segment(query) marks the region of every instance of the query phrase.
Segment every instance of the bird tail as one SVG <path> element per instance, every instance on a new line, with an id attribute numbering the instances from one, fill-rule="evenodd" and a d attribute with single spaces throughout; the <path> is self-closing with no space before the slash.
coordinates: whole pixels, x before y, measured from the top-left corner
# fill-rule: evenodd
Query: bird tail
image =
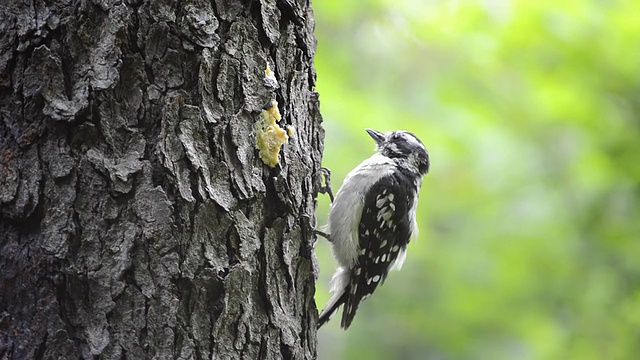
<path id="1" fill-rule="evenodd" d="M 333 276 L 330 282 L 330 289 L 333 294 L 328 302 L 319 314 L 318 327 L 319 328 L 330 320 L 338 308 L 346 302 L 348 294 L 346 290 L 349 285 L 350 279 L 350 270 L 340 267 Z"/>

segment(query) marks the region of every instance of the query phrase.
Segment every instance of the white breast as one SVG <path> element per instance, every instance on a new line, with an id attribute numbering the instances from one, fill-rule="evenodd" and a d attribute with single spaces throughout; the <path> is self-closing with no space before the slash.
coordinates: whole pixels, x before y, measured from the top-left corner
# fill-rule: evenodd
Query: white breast
<path id="1" fill-rule="evenodd" d="M 374 183 L 379 179 L 390 174 L 393 168 L 393 161 L 377 153 L 361 163 L 347 175 L 331 207 L 328 218 L 328 229 L 333 245 L 334 255 L 341 265 L 351 269 L 357 260 L 359 250 L 358 237 L 358 228 L 366 194 Z"/>

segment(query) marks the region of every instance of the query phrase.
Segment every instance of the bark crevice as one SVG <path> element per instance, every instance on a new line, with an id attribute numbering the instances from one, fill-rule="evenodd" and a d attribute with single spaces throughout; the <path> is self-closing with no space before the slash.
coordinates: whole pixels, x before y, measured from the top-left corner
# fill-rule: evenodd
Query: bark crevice
<path id="1" fill-rule="evenodd" d="M 315 274 L 312 235 L 315 209 L 315 175 L 321 163 L 323 133 L 315 85 L 313 19 L 308 4 L 266 0 L 247 2 L 222 0 L 111 2 L 91 1 L 26 4 L 9 1 L 0 17 L 0 267 L 0 358 L 219 358 L 315 358 L 316 350 Z M 282 149 L 275 169 L 265 166 L 257 155 L 254 125 L 263 107 L 278 100 L 283 126 L 290 125 L 297 130 Z M 267 63 L 275 75 L 277 83 L 264 81 Z"/>

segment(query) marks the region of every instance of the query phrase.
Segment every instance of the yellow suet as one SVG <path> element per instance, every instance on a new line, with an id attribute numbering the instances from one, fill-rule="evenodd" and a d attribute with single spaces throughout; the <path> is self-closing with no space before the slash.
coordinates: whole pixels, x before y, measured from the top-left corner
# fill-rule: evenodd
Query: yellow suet
<path id="1" fill-rule="evenodd" d="M 281 117 L 278 109 L 278 105 L 277 101 L 273 101 L 272 106 L 266 110 L 261 110 L 261 119 L 255 123 L 257 136 L 256 137 L 256 146 L 259 151 L 259 155 L 263 162 L 272 168 L 279 162 L 278 159 L 279 152 L 282 145 L 288 142 L 288 132 L 281 128 L 275 121 L 280 121 Z"/>

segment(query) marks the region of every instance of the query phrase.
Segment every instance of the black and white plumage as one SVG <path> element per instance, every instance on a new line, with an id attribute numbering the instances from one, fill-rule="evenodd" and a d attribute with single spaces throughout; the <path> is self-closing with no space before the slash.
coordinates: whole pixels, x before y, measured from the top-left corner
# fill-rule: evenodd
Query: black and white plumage
<path id="1" fill-rule="evenodd" d="M 428 172 L 430 163 L 428 152 L 420 140 L 408 131 L 397 131 L 384 134 L 367 128 L 368 133 L 377 142 L 377 152 L 361 163 L 347 175 L 332 204 L 328 219 L 328 229 L 329 239 L 332 243 L 334 255 L 340 264 L 330 283 L 332 297 L 319 315 L 319 326 L 325 324 L 339 307 L 344 305 L 341 323 L 341 328 L 348 329 L 361 302 L 375 291 L 378 285 L 382 283 L 390 270 L 400 269 L 406 257 L 406 247 L 412 237 L 417 235 L 417 227 L 415 217 L 420 186 L 423 176 Z"/>

